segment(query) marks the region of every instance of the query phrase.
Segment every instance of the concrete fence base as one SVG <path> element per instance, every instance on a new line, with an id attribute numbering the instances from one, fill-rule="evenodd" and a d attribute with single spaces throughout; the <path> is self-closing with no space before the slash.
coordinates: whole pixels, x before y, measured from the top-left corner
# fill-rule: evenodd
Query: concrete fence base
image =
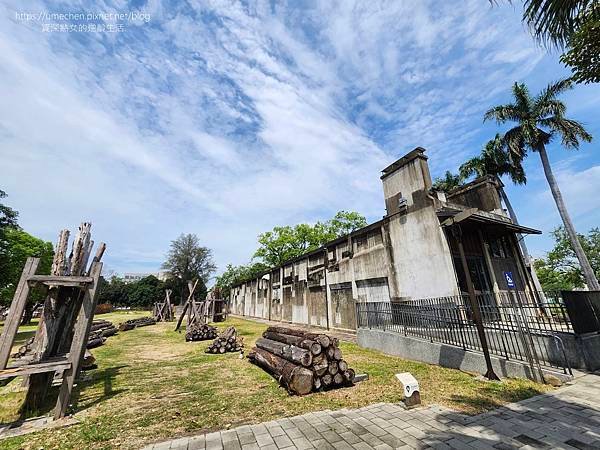
<path id="1" fill-rule="evenodd" d="M 482 353 L 465 350 L 461 348 L 406 336 L 393 332 L 360 328 L 357 331 L 357 342 L 361 347 L 378 350 L 388 354 L 404 358 L 461 370 L 468 372 L 485 373 L 486 369 L 485 359 Z M 503 377 L 534 379 L 534 375 L 527 364 L 516 360 L 507 360 L 492 356 L 492 365 L 497 375 Z M 555 376 L 564 381 L 572 379 L 571 375 L 565 374 L 561 371 L 557 371 L 544 369 L 544 373 Z"/>

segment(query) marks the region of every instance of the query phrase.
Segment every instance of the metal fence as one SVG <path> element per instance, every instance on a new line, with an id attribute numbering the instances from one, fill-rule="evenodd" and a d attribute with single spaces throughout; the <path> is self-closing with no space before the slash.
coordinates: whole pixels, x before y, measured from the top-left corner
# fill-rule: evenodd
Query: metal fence
<path id="1" fill-rule="evenodd" d="M 501 294 L 489 293 L 476 295 L 481 313 L 483 325 L 489 348 L 491 354 L 505 358 L 526 361 L 532 350 L 542 365 L 564 368 L 565 372 L 569 369 L 560 333 L 572 333 L 572 327 L 564 305 L 559 296 L 536 296 L 532 298 L 522 291 Z M 473 314 L 468 295 L 413 300 L 398 302 L 385 302 L 357 303 L 357 328 L 369 328 L 395 332 L 410 336 L 478 351 L 483 351 L 473 319 Z"/>

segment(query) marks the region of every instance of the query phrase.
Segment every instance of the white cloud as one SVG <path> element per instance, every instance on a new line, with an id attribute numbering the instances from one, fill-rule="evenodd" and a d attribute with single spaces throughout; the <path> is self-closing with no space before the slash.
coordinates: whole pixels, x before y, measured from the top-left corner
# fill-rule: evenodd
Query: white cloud
<path id="1" fill-rule="evenodd" d="M 5 101 L 0 106 L 0 156 L 9 163 L 0 166 L 1 183 L 22 214 L 22 223 L 28 230 L 52 239 L 60 227 L 73 226 L 82 218 L 95 222 L 97 237 L 108 241 L 111 268 L 134 270 L 157 261 L 178 232 L 194 232 L 215 251 L 219 264 L 244 262 L 251 256 L 257 234 L 277 224 L 326 218 L 339 209 L 359 210 L 375 220 L 384 212 L 378 170 L 419 144 L 429 148 L 433 169 L 455 166 L 477 143 L 482 111 L 515 79 L 528 75 L 542 58 L 510 9 L 489 9 L 478 0 L 463 2 L 317 2 L 307 5 L 206 1 L 189 4 L 150 2 L 151 23 L 128 28 L 122 35 L 92 36 L 46 33 L 12 20 L 11 11 L 25 8 L 14 0 L 4 7 L 0 25 L 0 95 Z M 50 8 L 32 2 L 31 9 Z"/>

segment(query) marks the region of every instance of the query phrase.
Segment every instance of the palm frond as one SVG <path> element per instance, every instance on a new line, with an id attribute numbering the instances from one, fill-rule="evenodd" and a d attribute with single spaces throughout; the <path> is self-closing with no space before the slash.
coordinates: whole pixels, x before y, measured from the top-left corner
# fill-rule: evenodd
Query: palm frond
<path id="1" fill-rule="evenodd" d="M 524 159 L 527 154 L 527 149 L 521 126 L 516 126 L 505 133 L 504 137 L 504 141 L 506 145 L 510 157 L 516 160 L 520 160 Z"/>
<path id="2" fill-rule="evenodd" d="M 560 134 L 562 145 L 568 148 L 578 149 L 580 145 L 581 141 L 588 142 L 592 142 L 592 136 L 588 133 L 580 122 L 562 117 L 558 117 L 554 116 L 540 121 L 540 125 L 547 127 L 554 132 Z"/>
<path id="3" fill-rule="evenodd" d="M 568 79 L 563 79 L 556 82 L 548 84 L 548 85 L 535 99 L 533 109 L 540 117 L 543 117 L 542 111 L 555 108 L 556 107 L 564 113 L 565 108 L 563 103 L 555 98 L 565 91 L 572 89 L 572 82 Z M 555 114 L 551 112 L 550 114 Z"/>
<path id="4" fill-rule="evenodd" d="M 495 120 L 498 124 L 503 123 L 509 121 L 520 121 L 521 117 L 517 108 L 515 104 L 509 104 L 497 106 L 488 110 L 484 115 L 484 122 L 488 120 Z"/>
<path id="5" fill-rule="evenodd" d="M 468 160 L 459 167 L 459 176 L 464 179 L 466 179 L 474 175 L 478 177 L 485 175 L 485 167 L 484 162 L 482 158 L 477 156 Z"/>
<path id="6" fill-rule="evenodd" d="M 515 82 L 512 89 L 513 96 L 515 100 L 515 105 L 518 111 L 522 113 L 528 112 L 532 110 L 533 99 L 532 98 L 527 87 L 524 83 L 519 83 Z"/>
<path id="7" fill-rule="evenodd" d="M 542 43 L 557 47 L 562 47 L 566 46 L 569 38 L 581 21 L 581 17 L 596 0 L 525 0 L 523 19 L 530 28 L 532 33 L 537 40 Z"/>

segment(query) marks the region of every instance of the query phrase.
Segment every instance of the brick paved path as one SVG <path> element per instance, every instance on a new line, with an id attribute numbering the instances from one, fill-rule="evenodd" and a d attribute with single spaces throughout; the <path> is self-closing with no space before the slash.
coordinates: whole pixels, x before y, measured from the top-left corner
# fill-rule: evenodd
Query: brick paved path
<path id="1" fill-rule="evenodd" d="M 524 401 L 507 405 L 490 412 L 474 416 L 466 416 L 438 406 L 423 407 L 406 411 L 401 405 L 381 403 L 354 410 L 323 411 L 204 435 L 183 438 L 151 445 L 147 449 L 215 450 L 242 449 L 268 450 L 289 449 L 346 449 L 350 450 L 406 448 L 463 449 L 531 449 L 535 448 L 552 449 L 600 449 L 600 375 L 587 375 L 578 379 L 575 384 L 544 395 L 537 396 Z"/>

